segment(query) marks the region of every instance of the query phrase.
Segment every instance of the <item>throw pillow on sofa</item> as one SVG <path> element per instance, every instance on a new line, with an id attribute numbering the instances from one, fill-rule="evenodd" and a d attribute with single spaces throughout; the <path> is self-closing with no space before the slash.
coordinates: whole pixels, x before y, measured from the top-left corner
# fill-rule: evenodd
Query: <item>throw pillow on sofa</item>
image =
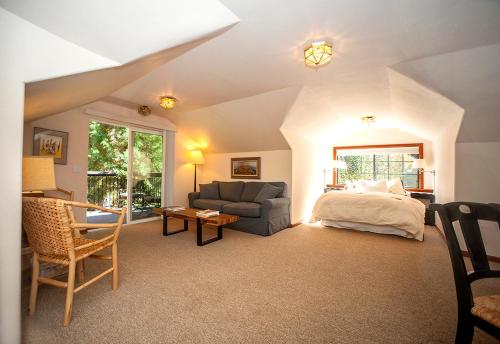
<path id="1" fill-rule="evenodd" d="M 218 184 L 219 186 L 220 199 L 233 202 L 240 202 L 243 190 L 245 183 L 241 181 L 233 182 L 224 182 L 214 181 L 213 184 Z"/>
<path id="2" fill-rule="evenodd" d="M 262 203 L 264 200 L 269 199 L 275 198 L 282 190 L 282 188 L 266 183 L 262 188 L 255 198 L 254 201 L 256 203 Z"/>
<path id="3" fill-rule="evenodd" d="M 199 184 L 200 190 L 200 199 L 209 199 L 218 200 L 220 199 L 219 190 L 219 185 L 217 184 L 211 183 L 213 184 Z"/>

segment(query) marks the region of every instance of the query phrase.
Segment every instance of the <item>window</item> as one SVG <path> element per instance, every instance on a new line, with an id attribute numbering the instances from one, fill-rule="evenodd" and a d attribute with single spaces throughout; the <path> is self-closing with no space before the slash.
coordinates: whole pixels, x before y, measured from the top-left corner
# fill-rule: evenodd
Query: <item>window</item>
<path id="1" fill-rule="evenodd" d="M 417 169 L 412 169 L 413 160 L 419 158 L 423 158 L 423 144 L 419 143 L 415 144 L 382 145 L 374 146 L 346 147 L 334 147 L 334 159 L 346 161 L 347 169 L 334 171 L 334 180 L 337 185 L 342 185 L 349 181 L 364 179 L 365 180 L 389 180 L 395 178 L 400 178 L 403 182 L 405 188 L 423 188 L 423 175 L 419 173 Z"/>

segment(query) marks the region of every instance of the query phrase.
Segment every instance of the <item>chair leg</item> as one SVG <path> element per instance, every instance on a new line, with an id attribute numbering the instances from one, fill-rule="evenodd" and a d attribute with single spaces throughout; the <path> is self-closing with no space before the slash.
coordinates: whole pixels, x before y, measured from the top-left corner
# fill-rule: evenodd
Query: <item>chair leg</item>
<path id="1" fill-rule="evenodd" d="M 38 287 L 39 285 L 38 280 L 40 268 L 40 264 L 38 258 L 38 254 L 34 252 L 33 256 L 32 271 L 32 277 L 30 294 L 29 309 L 29 314 L 30 316 L 34 314 L 36 309 L 37 297 Z"/>
<path id="2" fill-rule="evenodd" d="M 469 319 L 465 319 L 461 321 L 461 319 L 459 319 L 457 326 L 455 342 L 457 344 L 463 344 L 472 343 L 473 338 L 474 334 L 474 326 L 473 322 Z"/>
<path id="3" fill-rule="evenodd" d="M 115 242 L 112 247 L 112 265 L 113 269 L 112 280 L 112 289 L 117 291 L 119 282 L 118 281 L 118 275 L 119 277 L 118 270 L 117 251 L 117 245 Z"/>
<path id="4" fill-rule="evenodd" d="M 76 269 L 78 273 L 77 276 L 77 282 L 82 283 L 80 282 L 84 282 L 85 278 L 85 260 L 83 259 L 76 263 Z"/>
<path id="5" fill-rule="evenodd" d="M 64 326 L 68 326 L 71 320 L 72 309 L 74 292 L 76 266 L 76 264 L 75 260 L 71 260 L 69 265 L 68 274 L 68 282 L 66 300 L 64 318 Z"/>

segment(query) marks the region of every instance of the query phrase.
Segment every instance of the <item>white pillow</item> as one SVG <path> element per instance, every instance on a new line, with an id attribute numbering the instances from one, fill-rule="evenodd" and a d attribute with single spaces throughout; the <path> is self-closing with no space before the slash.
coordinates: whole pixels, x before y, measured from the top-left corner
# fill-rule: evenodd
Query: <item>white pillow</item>
<path id="1" fill-rule="evenodd" d="M 344 190 L 349 191 L 354 191 L 356 187 L 356 186 L 355 182 L 351 181 L 346 181 L 345 184 Z"/>
<path id="2" fill-rule="evenodd" d="M 388 189 L 387 184 L 385 180 L 380 180 L 382 181 L 369 181 L 371 182 L 364 181 L 360 182 L 361 190 L 363 192 L 388 192 Z"/>
<path id="3" fill-rule="evenodd" d="M 362 180 L 355 180 L 353 181 L 346 181 L 345 188 L 346 191 L 363 192 L 362 187 L 362 183 L 366 181 Z"/>
<path id="4" fill-rule="evenodd" d="M 401 181 L 399 178 L 393 178 L 395 179 L 391 179 L 387 184 L 388 190 L 388 192 L 395 194 L 402 195 L 406 195 L 406 191 L 405 191 Z"/>

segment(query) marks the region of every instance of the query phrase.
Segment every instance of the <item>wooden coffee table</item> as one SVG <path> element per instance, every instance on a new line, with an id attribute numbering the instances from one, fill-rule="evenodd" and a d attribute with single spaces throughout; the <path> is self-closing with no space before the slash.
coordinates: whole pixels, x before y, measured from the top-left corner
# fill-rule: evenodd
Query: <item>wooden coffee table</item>
<path id="1" fill-rule="evenodd" d="M 197 217 L 196 213 L 199 209 L 186 208 L 185 210 L 177 211 L 170 211 L 165 208 L 154 208 L 155 213 L 163 216 L 163 235 L 166 236 L 180 233 L 188 230 L 188 221 L 196 221 L 197 225 L 197 245 L 202 246 L 222 239 L 222 226 L 235 222 L 239 220 L 239 216 L 226 214 L 221 214 L 217 216 L 207 218 Z M 213 225 L 217 226 L 217 236 L 203 241 L 202 236 L 202 224 Z M 176 218 L 184 220 L 184 225 L 183 229 L 168 232 L 168 217 Z"/>

